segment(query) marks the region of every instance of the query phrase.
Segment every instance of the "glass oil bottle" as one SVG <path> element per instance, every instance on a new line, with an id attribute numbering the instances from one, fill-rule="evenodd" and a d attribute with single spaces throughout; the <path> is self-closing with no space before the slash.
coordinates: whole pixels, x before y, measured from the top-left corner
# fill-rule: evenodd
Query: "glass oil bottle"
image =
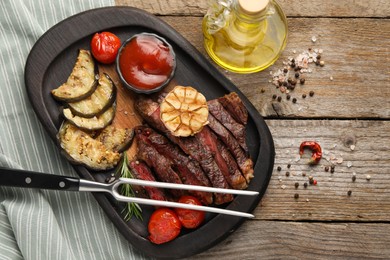
<path id="1" fill-rule="evenodd" d="M 226 69 L 238 73 L 251 73 L 263 70 L 271 65 L 278 59 L 286 44 L 288 27 L 286 18 L 282 10 L 277 2 L 273 0 L 214 0 L 203 20 L 204 45 L 207 53 L 217 64 Z"/>

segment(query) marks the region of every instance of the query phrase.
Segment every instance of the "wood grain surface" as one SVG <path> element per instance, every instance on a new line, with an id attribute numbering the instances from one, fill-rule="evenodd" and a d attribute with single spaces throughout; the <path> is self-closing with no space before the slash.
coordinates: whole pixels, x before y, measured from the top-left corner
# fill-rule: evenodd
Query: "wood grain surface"
<path id="1" fill-rule="evenodd" d="M 288 18 L 289 33 L 287 46 L 279 60 L 271 67 L 259 73 L 243 75 L 232 73 L 219 68 L 249 99 L 265 118 L 274 138 L 276 153 L 273 175 L 265 195 L 254 212 L 256 218 L 246 222 L 222 243 L 190 259 L 389 259 L 390 250 L 390 72 L 388 64 L 390 60 L 390 1 L 382 0 L 365 1 L 359 0 L 336 1 L 332 0 L 279 0 L 281 5 Z M 163 0 L 150 1 L 116 0 L 116 4 L 137 7 L 158 15 L 192 43 L 198 50 L 208 58 L 203 47 L 203 37 L 201 29 L 202 19 L 208 8 L 208 0 L 193 1 Z M 286 60 L 308 49 L 323 49 L 322 58 L 325 62 L 325 67 L 312 66 L 313 73 L 307 73 L 305 85 L 297 86 L 290 96 L 297 98 L 297 104 L 293 103 L 271 83 L 271 73 L 283 68 Z M 299 158 L 299 144 L 305 140 L 314 140 L 320 143 L 323 149 L 323 157 L 317 166 L 306 165 L 311 152 L 306 151 L 303 157 Z M 318 181 L 317 185 L 304 186 L 310 175 Z M 333 174 L 324 168 L 332 165 L 336 166 Z M 271 98 L 274 94 L 282 97 L 281 103 Z M 309 91 L 314 91 L 314 97 L 309 97 Z M 317 38 L 316 42 L 311 41 L 313 36 Z M 299 194 L 299 198 L 294 198 L 294 194 Z"/>
<path id="2" fill-rule="evenodd" d="M 346 0 L 342 1 L 326 0 L 279 0 L 280 5 L 287 16 L 323 17 L 389 17 L 390 2 L 386 0 L 373 0 L 369 1 L 361 0 Z M 115 0 L 116 6 L 131 6 L 139 8 L 158 15 L 176 15 L 181 16 L 185 15 L 196 16 L 203 16 L 207 11 L 210 0 L 188 0 L 184 1 L 180 0 L 149 0 L 145 1 L 139 0 Z"/>

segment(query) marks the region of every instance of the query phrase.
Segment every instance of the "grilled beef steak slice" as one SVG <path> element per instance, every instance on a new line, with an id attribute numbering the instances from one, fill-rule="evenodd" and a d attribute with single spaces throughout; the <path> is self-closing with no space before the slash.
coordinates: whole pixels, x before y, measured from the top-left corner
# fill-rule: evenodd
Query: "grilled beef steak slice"
<path id="1" fill-rule="evenodd" d="M 244 125 L 246 125 L 248 120 L 248 112 L 244 104 L 236 92 L 232 92 L 222 97 L 218 98 L 218 100 L 236 121 Z"/>
<path id="2" fill-rule="evenodd" d="M 249 184 L 249 182 L 254 176 L 253 163 L 249 156 L 243 150 L 238 143 L 238 142 L 233 136 L 213 115 L 209 114 L 208 120 L 209 122 L 209 126 L 217 135 L 228 148 L 233 156 L 235 158 L 240 169 Z"/>
<path id="3" fill-rule="evenodd" d="M 138 161 L 131 161 L 129 164 L 131 170 L 135 178 L 142 180 L 151 181 L 156 181 L 150 169 L 144 162 L 140 161 L 136 160 Z M 144 188 L 149 198 L 155 200 L 160 200 L 164 201 L 169 200 L 163 190 L 159 188 L 155 187 L 145 186 Z"/>
<path id="4" fill-rule="evenodd" d="M 193 137 L 179 138 L 172 135 L 165 127 L 160 119 L 159 104 L 145 97 L 139 98 L 136 103 L 136 108 L 140 115 L 147 123 L 165 134 L 172 142 L 176 144 L 188 155 L 197 161 L 198 161 L 204 171 L 209 179 L 213 187 L 222 188 L 229 188 L 229 186 L 215 161 L 211 152 L 206 149 Z M 221 194 L 214 194 L 215 196 L 214 202 L 217 204 L 223 204 L 233 200 L 233 196 L 230 194 Z"/>
<path id="5" fill-rule="evenodd" d="M 211 184 L 200 166 L 196 161 L 192 160 L 186 155 L 175 145 L 165 137 L 155 131 L 149 127 L 145 126 L 140 126 L 135 129 L 138 135 L 142 135 L 145 140 L 151 145 L 161 154 L 170 159 L 173 163 L 173 167 L 181 179 L 184 184 L 193 185 L 207 186 L 211 186 Z M 213 198 L 212 193 L 196 191 L 189 191 L 189 193 L 193 195 L 199 199 L 204 205 L 208 205 L 213 202 Z"/>
<path id="6" fill-rule="evenodd" d="M 217 148 L 228 150 L 223 144 L 218 147 L 217 142 L 217 138 L 214 133 L 212 133 L 210 129 L 206 125 L 202 130 L 202 131 L 195 135 L 198 141 L 211 152 L 214 156 L 214 158 L 219 168 L 224 176 L 226 180 L 232 188 L 237 189 L 241 189 L 246 188 L 247 185 L 246 180 L 241 173 L 236 167 L 232 172 L 227 163 L 222 155 L 221 150 Z"/>
<path id="7" fill-rule="evenodd" d="M 162 182 L 182 184 L 182 182 L 179 176 L 172 168 L 172 163 L 169 159 L 162 155 L 155 149 L 145 141 L 141 135 L 136 134 L 136 138 L 138 146 L 138 155 L 140 159 L 144 161 L 152 169 L 153 169 L 157 179 Z M 171 189 L 170 192 L 175 198 L 178 198 L 185 194 L 185 191 L 181 190 Z"/>
<path id="8" fill-rule="evenodd" d="M 242 148 L 243 148 L 245 152 L 248 152 L 248 150 L 246 142 L 246 137 L 245 126 L 237 122 L 230 114 L 222 105 L 217 99 L 215 99 L 207 102 L 208 104 L 209 112 L 223 125 L 230 131 L 237 140 Z"/>

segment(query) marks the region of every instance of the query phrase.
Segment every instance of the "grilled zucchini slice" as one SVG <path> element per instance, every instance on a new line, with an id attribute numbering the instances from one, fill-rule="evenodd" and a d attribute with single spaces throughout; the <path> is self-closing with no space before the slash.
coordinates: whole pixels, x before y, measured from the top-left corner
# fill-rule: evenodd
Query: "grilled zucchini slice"
<path id="1" fill-rule="evenodd" d="M 116 88 L 112 80 L 108 74 L 104 73 L 99 79 L 97 88 L 92 94 L 92 95 L 84 99 L 77 102 L 68 103 L 69 108 L 71 109 L 73 114 L 87 118 L 97 116 L 104 112 L 108 107 L 112 105 L 115 100 L 116 94 Z"/>
<path id="2" fill-rule="evenodd" d="M 112 125 L 109 125 L 102 130 L 96 138 L 96 139 L 104 144 L 106 148 L 117 152 L 122 152 L 126 150 L 131 145 L 134 135 L 134 130 L 129 128 L 117 128 Z"/>
<path id="3" fill-rule="evenodd" d="M 54 98 L 60 101 L 71 102 L 78 101 L 87 97 L 91 95 L 95 90 L 97 85 L 98 79 L 97 68 L 92 57 L 91 53 L 87 50 L 80 49 L 78 55 L 78 56 L 72 71 L 66 82 L 57 88 L 51 91 Z"/>
<path id="4" fill-rule="evenodd" d="M 61 147 L 66 154 L 69 158 L 72 163 L 78 164 L 82 164 L 89 168 L 93 170 L 106 170 L 114 168 L 118 163 L 121 157 L 119 153 L 108 149 L 99 141 L 94 139 L 87 133 L 78 128 L 65 120 L 59 130 L 58 137 Z"/>
<path id="5" fill-rule="evenodd" d="M 73 124 L 83 130 L 91 131 L 103 129 L 104 128 L 110 124 L 114 118 L 115 114 L 115 102 L 114 104 L 101 114 L 101 115 L 90 118 L 81 117 L 73 114 L 71 110 L 68 108 L 63 109 L 63 113 L 66 119 L 70 121 Z"/>

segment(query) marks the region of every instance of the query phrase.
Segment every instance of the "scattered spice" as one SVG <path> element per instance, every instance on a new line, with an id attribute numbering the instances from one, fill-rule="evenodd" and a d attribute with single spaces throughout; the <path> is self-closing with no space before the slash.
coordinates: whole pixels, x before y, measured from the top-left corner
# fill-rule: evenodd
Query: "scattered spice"
<path id="1" fill-rule="evenodd" d="M 302 94 L 302 98 L 306 98 L 306 94 Z"/>
<path id="2" fill-rule="evenodd" d="M 354 174 L 352 177 L 352 181 L 355 182 L 356 180 L 356 176 Z"/>
<path id="3" fill-rule="evenodd" d="M 265 89 L 263 88 L 261 88 L 261 93 L 264 93 L 265 91 Z"/>
<path id="4" fill-rule="evenodd" d="M 325 166 L 324 170 L 326 171 L 324 172 L 328 172 L 329 170 L 329 166 Z"/>
<path id="5" fill-rule="evenodd" d="M 289 100 L 290 100 L 291 96 L 290 94 L 287 94 L 286 99 Z"/>
<path id="6" fill-rule="evenodd" d="M 330 170 L 331 168 L 331 173 L 334 173 L 335 171 L 335 165 L 331 165 L 331 166 Z"/>
<path id="7" fill-rule="evenodd" d="M 312 151 L 312 155 L 311 158 L 308 163 L 312 165 L 317 164 L 320 160 L 322 156 L 322 151 L 321 147 L 317 142 L 313 141 L 305 141 L 301 143 L 299 150 L 299 154 L 302 158 L 303 152 L 304 154 L 304 149 L 308 148 L 309 149 Z"/>
<path id="8" fill-rule="evenodd" d="M 310 97 L 313 97 L 314 95 L 314 91 L 310 91 L 309 94 Z"/>
<path id="9" fill-rule="evenodd" d="M 281 102 L 282 98 L 281 96 L 278 96 L 277 99 L 278 102 Z"/>
<path id="10" fill-rule="evenodd" d="M 277 97 L 277 95 L 275 94 L 273 94 L 272 99 L 274 99 L 274 101 Z"/>
<path id="11" fill-rule="evenodd" d="M 281 167 L 279 165 L 277 168 L 277 171 L 281 171 Z"/>
<path id="12" fill-rule="evenodd" d="M 299 183 L 297 182 L 295 182 L 295 188 L 297 189 L 299 187 Z"/>
<path id="13" fill-rule="evenodd" d="M 352 190 L 348 190 L 347 194 L 349 195 L 347 196 L 351 196 L 352 192 Z"/>
<path id="14" fill-rule="evenodd" d="M 295 193 L 294 196 L 295 199 L 298 199 L 299 198 L 299 194 L 297 193 Z"/>
<path id="15" fill-rule="evenodd" d="M 289 175 L 290 177 L 290 172 L 288 170 L 285 175 L 288 177 Z"/>
<path id="16" fill-rule="evenodd" d="M 307 188 L 308 184 L 306 181 L 304 184 L 304 188 Z"/>
<path id="17" fill-rule="evenodd" d="M 289 170 L 291 168 L 291 164 L 288 164 L 287 167 Z"/>
<path id="18" fill-rule="evenodd" d="M 295 99 L 294 97 L 292 100 L 293 103 L 296 103 L 297 101 L 296 97 Z"/>

